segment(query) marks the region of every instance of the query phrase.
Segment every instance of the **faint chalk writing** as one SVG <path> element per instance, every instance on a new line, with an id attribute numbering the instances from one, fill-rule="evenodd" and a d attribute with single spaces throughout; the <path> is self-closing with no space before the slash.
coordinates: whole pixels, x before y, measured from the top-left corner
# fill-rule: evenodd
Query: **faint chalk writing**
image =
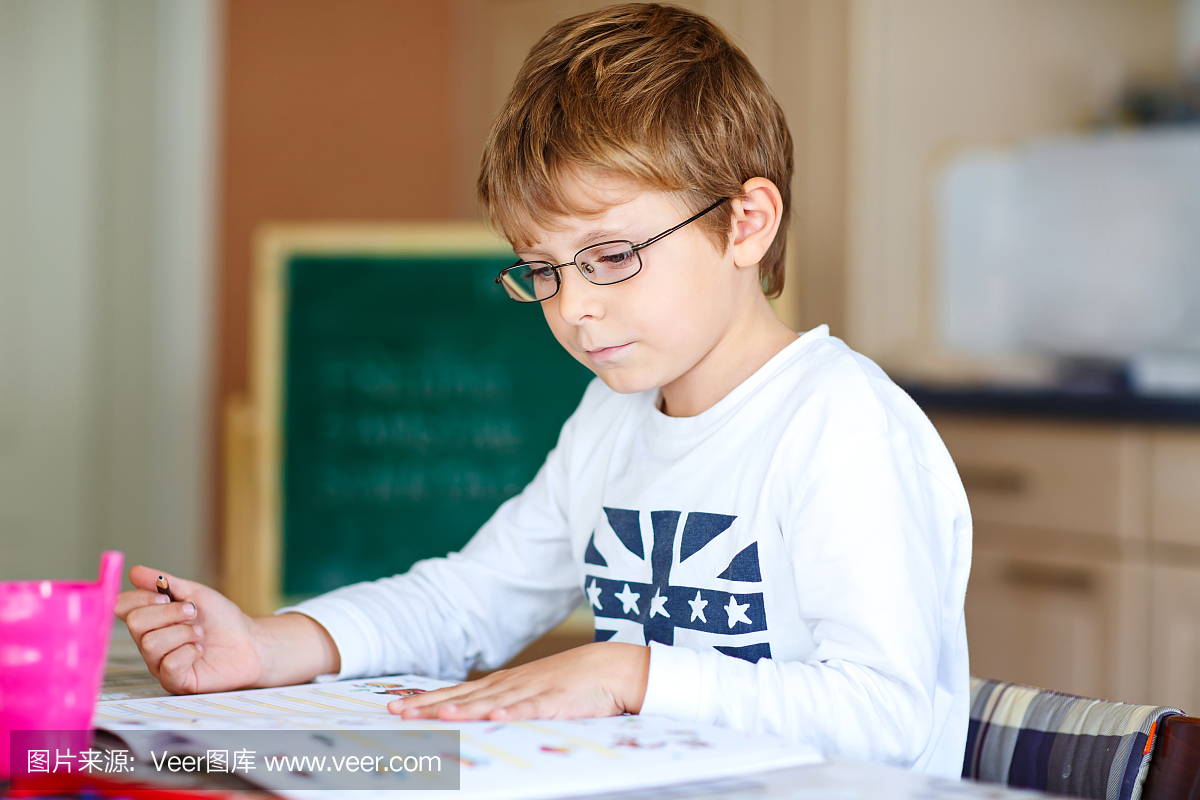
<path id="1" fill-rule="evenodd" d="M 319 366 L 320 386 L 323 393 L 355 396 L 379 402 L 416 401 L 432 401 L 454 399 L 493 402 L 504 400 L 511 392 L 511 380 L 503 366 L 496 364 L 479 364 L 451 358 L 409 361 L 384 353 L 342 353 L 330 352 L 322 355 Z"/>
<path id="2" fill-rule="evenodd" d="M 397 411 L 389 413 L 362 413 L 328 412 L 322 418 L 322 438 L 327 444 L 368 449 L 401 449 L 422 454 L 445 452 L 483 451 L 501 453 L 516 453 L 523 441 L 519 423 L 515 420 L 478 413 L 468 413 L 460 415 L 432 414 L 419 411 Z"/>
<path id="3" fill-rule="evenodd" d="M 369 505 L 392 506 L 416 505 L 424 503 L 500 502 L 519 493 L 524 484 L 520 470 L 510 465 L 503 465 L 491 468 L 463 460 L 449 460 L 425 465 L 381 463 L 366 465 L 328 465 L 320 471 L 317 490 L 318 496 L 324 505 Z"/>

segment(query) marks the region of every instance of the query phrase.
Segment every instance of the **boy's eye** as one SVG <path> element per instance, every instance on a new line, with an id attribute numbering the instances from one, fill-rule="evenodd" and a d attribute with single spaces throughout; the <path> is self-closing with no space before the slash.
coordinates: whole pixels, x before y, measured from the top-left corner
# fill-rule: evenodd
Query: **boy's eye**
<path id="1" fill-rule="evenodd" d="M 629 250 L 622 250 L 624 251 L 603 254 L 597 261 L 606 266 L 622 266 L 628 263 L 634 256 L 633 252 Z"/>
<path id="2" fill-rule="evenodd" d="M 637 258 L 631 246 L 625 243 L 613 245 L 607 245 L 591 249 L 580 255 L 579 262 L 587 272 L 591 272 L 596 269 L 600 269 L 610 272 L 620 271 L 637 264 Z"/>
<path id="3" fill-rule="evenodd" d="M 554 271 L 552 267 L 546 266 L 540 267 L 531 267 L 529 275 L 533 280 L 545 280 L 554 281 Z"/>

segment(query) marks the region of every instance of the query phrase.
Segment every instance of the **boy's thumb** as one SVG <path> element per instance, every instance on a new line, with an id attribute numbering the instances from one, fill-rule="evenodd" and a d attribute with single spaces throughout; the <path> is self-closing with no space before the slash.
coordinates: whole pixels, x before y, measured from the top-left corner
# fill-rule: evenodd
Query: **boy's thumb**
<path id="1" fill-rule="evenodd" d="M 155 570 L 143 565 L 134 565 L 129 572 L 130 582 L 137 588 L 152 591 L 157 591 L 157 582 L 160 576 L 166 579 L 173 594 L 178 598 L 182 595 L 189 594 L 194 588 L 192 582 L 186 580 L 159 570 Z"/>

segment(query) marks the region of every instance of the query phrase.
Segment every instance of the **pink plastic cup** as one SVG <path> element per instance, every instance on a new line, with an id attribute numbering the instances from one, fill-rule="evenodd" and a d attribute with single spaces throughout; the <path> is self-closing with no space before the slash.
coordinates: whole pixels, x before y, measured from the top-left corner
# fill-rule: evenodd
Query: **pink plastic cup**
<path id="1" fill-rule="evenodd" d="M 91 747 L 91 722 L 104 671 L 124 557 L 120 551 L 105 551 L 101 556 L 97 583 L 52 580 L 0 582 L 0 780 L 7 780 L 14 771 L 23 771 L 24 764 L 10 763 L 10 732 L 27 730 L 80 732 L 68 737 L 67 746 Z"/>

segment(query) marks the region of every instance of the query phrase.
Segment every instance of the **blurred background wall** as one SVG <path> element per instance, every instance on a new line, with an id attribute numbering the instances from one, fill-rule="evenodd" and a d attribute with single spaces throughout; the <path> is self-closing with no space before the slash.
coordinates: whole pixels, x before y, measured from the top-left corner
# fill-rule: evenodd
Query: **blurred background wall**
<path id="1" fill-rule="evenodd" d="M 140 559 L 210 576 L 209 542 L 211 510 L 209 465 L 216 203 L 218 85 L 224 25 L 218 3 L 127 0 L 14 0 L 0 4 L 0 578 L 94 576 L 100 549 L 119 548 Z"/>
<path id="2" fill-rule="evenodd" d="M 959 148 L 1017 144 L 1023 139 L 1080 130 L 1118 101 L 1125 86 L 1137 81 L 1166 82 L 1179 76 L 1182 62 L 1176 35 L 1181 4 L 1171 0 L 1132 3 L 1119 0 L 1026 0 L 958 3 L 953 0 L 865 0 L 853 3 L 850 185 L 851 205 L 848 234 L 846 333 L 854 345 L 883 363 L 903 364 L 928 351 L 936 333 L 935 243 L 931 201 L 938 170 Z"/>
<path id="3" fill-rule="evenodd" d="M 251 272 L 255 233 L 265 222 L 374 221 L 471 217 L 473 212 L 473 189 L 466 165 L 475 163 L 479 155 L 464 152 L 454 110 L 461 92 L 462 20 L 455 3 L 430 3 L 417 0 L 354 0 L 344 3 L 321 0 L 234 0 L 226 8 L 220 175 L 220 258 L 212 270 L 218 293 L 215 380 L 210 402 L 212 431 L 221 431 L 227 406 L 246 394 L 249 385 Z M 209 477 L 214 511 L 208 530 L 209 553 L 217 559 L 224 498 L 222 439 L 218 433 L 211 441 Z"/>

